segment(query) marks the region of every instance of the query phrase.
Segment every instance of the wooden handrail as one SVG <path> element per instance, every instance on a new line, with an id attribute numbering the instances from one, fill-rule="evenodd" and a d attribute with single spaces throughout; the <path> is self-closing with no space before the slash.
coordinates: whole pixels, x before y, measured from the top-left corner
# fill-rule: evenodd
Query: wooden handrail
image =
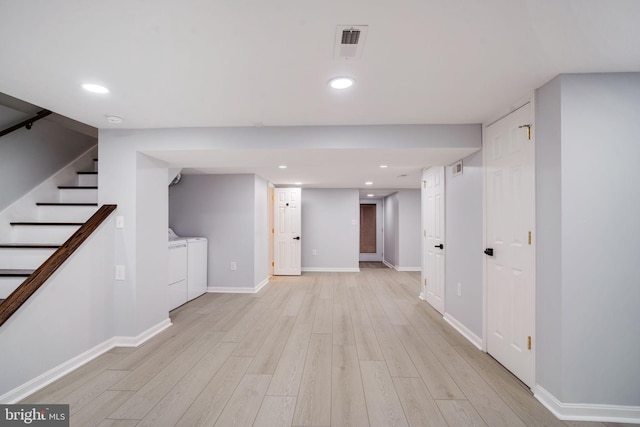
<path id="1" fill-rule="evenodd" d="M 115 210 L 118 205 L 102 205 L 89 220 L 85 223 L 64 243 L 37 269 L 17 288 L 0 304 L 0 326 L 5 323 L 7 319 L 17 311 L 27 299 L 37 291 L 46 281 L 82 244 L 110 215 Z"/>
<path id="2" fill-rule="evenodd" d="M 15 125 L 0 131 L 0 137 L 4 136 L 10 133 L 23 127 L 25 127 L 30 130 L 33 124 L 33 123 L 53 113 L 48 110 L 42 110 L 35 115 L 37 116 L 32 117 L 21 122 Z"/>

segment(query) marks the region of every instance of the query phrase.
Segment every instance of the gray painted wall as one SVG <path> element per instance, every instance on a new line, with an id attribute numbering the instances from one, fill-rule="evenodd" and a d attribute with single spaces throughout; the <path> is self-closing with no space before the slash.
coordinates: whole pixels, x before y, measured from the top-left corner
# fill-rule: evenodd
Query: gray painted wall
<path id="1" fill-rule="evenodd" d="M 203 236 L 209 239 L 208 287 L 251 287 L 255 285 L 254 269 L 256 264 L 255 260 L 254 241 L 255 236 L 254 225 L 256 213 L 256 200 L 255 195 L 256 183 L 254 175 L 183 175 L 181 182 L 169 188 L 169 226 L 180 236 Z M 231 261 L 237 262 L 237 271 L 230 270 Z"/>
<path id="2" fill-rule="evenodd" d="M 538 382 L 562 402 L 640 406 L 640 336 L 637 332 L 640 319 L 637 265 L 640 254 L 640 199 L 637 185 L 640 180 L 640 171 L 632 161 L 640 156 L 640 73 L 564 75 L 538 91 L 538 102 L 551 109 L 537 117 L 537 123 L 546 133 L 536 136 L 539 149 L 537 169 L 538 176 L 548 173 L 560 178 L 560 191 L 550 188 L 550 183 L 543 181 L 538 189 L 537 222 L 539 231 L 546 227 L 544 220 L 550 220 L 550 227 L 559 226 L 558 234 L 554 239 L 550 230 L 546 232 L 546 241 L 538 242 L 537 331 L 541 346 L 538 350 Z M 560 304 L 560 322 L 552 325 L 544 321 L 548 306 L 552 317 L 557 317 L 557 304 Z M 544 243 L 559 247 L 559 257 L 551 260 L 543 252 L 549 249 Z M 546 347 L 559 340 L 561 344 L 561 350 Z M 549 378 L 557 372 L 561 373 L 559 382 Z M 555 156 L 560 141 L 560 160 Z M 558 111 L 560 107 L 560 121 L 552 111 Z M 561 126 L 558 140 L 558 121 Z"/>
<path id="3" fill-rule="evenodd" d="M 0 182 L 12 184 L 6 185 L 0 193 L 0 212 L 6 208 L 28 192 L 70 163 L 97 143 L 96 139 L 68 129 L 45 119 L 34 124 L 31 130 L 22 128 L 0 138 Z M 29 116 L 0 105 L 0 123 L 6 124 L 2 129 L 27 118 Z"/>
<path id="4" fill-rule="evenodd" d="M 536 339 L 537 343 L 536 360 L 536 381 L 557 398 L 562 399 L 562 356 L 563 352 L 562 337 L 562 315 L 561 256 L 561 93 L 561 75 L 537 90 L 535 99 L 536 181 L 536 309 Z"/>
<path id="5" fill-rule="evenodd" d="M 463 174 L 454 177 L 452 167 L 446 167 L 445 172 L 445 254 L 445 312 L 460 322 L 477 336 L 482 338 L 483 322 L 482 314 L 483 298 L 483 202 L 482 198 L 483 186 L 482 151 L 463 158 Z M 462 287 L 461 297 L 457 295 L 458 282 Z"/>
<path id="6" fill-rule="evenodd" d="M 353 270 L 359 269 L 359 189 L 302 189 L 302 269 Z M 312 255 L 315 248 L 317 255 Z"/>
<path id="7" fill-rule="evenodd" d="M 382 254 L 383 252 L 383 203 L 382 199 L 360 199 L 360 204 L 376 204 L 376 253 L 359 253 L 359 261 L 368 261 L 381 262 L 383 258 Z"/>
<path id="8" fill-rule="evenodd" d="M 394 193 L 384 198 L 384 261 L 394 266 L 398 266 L 399 262 L 399 197 L 398 193 Z"/>
<path id="9" fill-rule="evenodd" d="M 254 176 L 255 217 L 254 224 L 254 260 L 255 264 L 254 269 L 254 285 L 257 285 L 269 278 L 269 233 L 270 235 L 269 225 L 268 182 L 258 176 Z"/>
<path id="10" fill-rule="evenodd" d="M 399 199 L 399 268 L 420 269 L 421 263 L 421 194 L 419 189 L 407 189 L 398 191 Z"/>

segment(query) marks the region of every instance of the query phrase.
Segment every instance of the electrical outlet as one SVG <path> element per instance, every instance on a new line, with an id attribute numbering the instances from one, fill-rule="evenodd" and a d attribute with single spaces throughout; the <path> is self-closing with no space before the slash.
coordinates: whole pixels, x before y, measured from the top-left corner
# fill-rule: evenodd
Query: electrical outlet
<path id="1" fill-rule="evenodd" d="M 315 249 L 312 250 L 312 255 L 315 255 L 313 256 L 317 255 L 317 250 Z"/>
<path id="2" fill-rule="evenodd" d="M 116 216 L 116 228 L 124 228 L 124 216 Z"/>
<path id="3" fill-rule="evenodd" d="M 233 262 L 230 262 L 230 270 L 235 271 L 237 270 L 237 264 L 234 260 Z"/>
<path id="4" fill-rule="evenodd" d="M 461 283 L 457 283 L 457 296 L 461 296 L 462 294 L 462 285 Z"/>
<path id="5" fill-rule="evenodd" d="M 125 266 L 123 265 L 116 265 L 115 268 L 115 280 L 122 281 L 126 280 L 125 279 Z"/>

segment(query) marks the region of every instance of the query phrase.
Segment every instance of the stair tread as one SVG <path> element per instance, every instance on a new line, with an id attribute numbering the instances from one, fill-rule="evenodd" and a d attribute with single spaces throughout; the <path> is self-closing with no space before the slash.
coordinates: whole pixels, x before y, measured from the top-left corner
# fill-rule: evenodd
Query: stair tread
<path id="1" fill-rule="evenodd" d="M 60 247 L 60 244 L 46 243 L 0 243 L 0 248 L 28 249 L 56 249 Z"/>
<path id="2" fill-rule="evenodd" d="M 0 277 L 27 277 L 32 274 L 35 270 L 25 269 L 0 269 Z"/>
<path id="3" fill-rule="evenodd" d="M 96 175 L 99 173 L 96 171 L 78 171 L 77 174 L 82 175 Z"/>
<path id="4" fill-rule="evenodd" d="M 58 189 L 98 189 L 98 187 L 96 186 L 58 186 Z"/>
<path id="5" fill-rule="evenodd" d="M 85 223 L 79 222 L 11 222 L 10 225 L 13 226 L 21 226 L 25 225 L 40 226 L 80 226 L 84 224 Z"/>
<path id="6" fill-rule="evenodd" d="M 98 207 L 98 203 L 71 203 L 51 202 L 39 202 L 35 204 L 38 206 L 94 206 Z"/>

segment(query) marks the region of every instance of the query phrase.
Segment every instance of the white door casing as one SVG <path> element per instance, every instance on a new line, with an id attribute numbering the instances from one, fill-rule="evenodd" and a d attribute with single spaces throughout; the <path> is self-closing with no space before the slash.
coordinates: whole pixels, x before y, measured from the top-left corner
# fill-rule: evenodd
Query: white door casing
<path id="1" fill-rule="evenodd" d="M 423 231 L 423 274 L 421 298 L 425 300 L 442 314 L 444 314 L 445 304 L 445 278 L 444 274 L 445 268 L 444 242 L 445 238 L 445 167 L 433 167 L 423 171 L 422 201 Z"/>
<path id="2" fill-rule="evenodd" d="M 487 352 L 530 387 L 534 386 L 534 358 L 533 345 L 535 322 L 535 248 L 534 244 L 535 200 L 534 142 L 531 132 L 531 105 L 527 104 L 512 113 L 487 127 L 485 131 L 486 237 L 487 250 L 492 249 L 493 255 L 485 254 Z"/>
<path id="3" fill-rule="evenodd" d="M 274 206 L 274 246 L 274 275 L 301 275 L 301 188 L 274 188 L 275 201 Z"/>

